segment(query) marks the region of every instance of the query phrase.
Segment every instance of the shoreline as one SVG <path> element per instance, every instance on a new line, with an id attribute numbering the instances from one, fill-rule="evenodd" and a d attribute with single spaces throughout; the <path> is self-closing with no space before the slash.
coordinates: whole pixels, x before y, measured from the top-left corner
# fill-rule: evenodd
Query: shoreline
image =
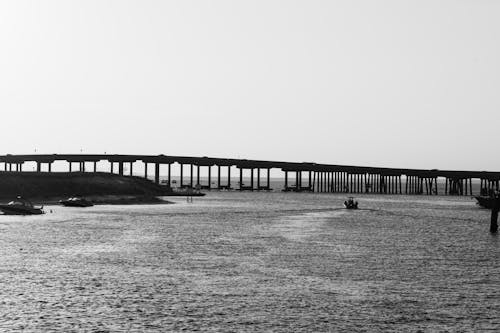
<path id="1" fill-rule="evenodd" d="M 158 196 L 144 195 L 90 195 L 84 197 L 95 205 L 147 205 L 154 204 L 158 205 L 169 204 L 175 204 L 171 201 L 165 200 Z M 35 206 L 46 205 L 61 205 L 59 201 L 62 200 L 67 199 L 67 197 L 62 198 L 60 197 L 34 197 L 28 198 Z M 6 203 L 14 199 L 0 199 L 0 203 Z"/>

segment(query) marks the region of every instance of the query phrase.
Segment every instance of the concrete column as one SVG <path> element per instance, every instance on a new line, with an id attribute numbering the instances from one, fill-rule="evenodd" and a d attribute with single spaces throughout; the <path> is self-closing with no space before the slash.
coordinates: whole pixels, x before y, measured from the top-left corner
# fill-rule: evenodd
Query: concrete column
<path id="1" fill-rule="evenodd" d="M 252 166 L 251 171 L 251 183 L 250 185 L 251 187 L 252 192 L 254 188 L 254 169 Z"/>
<path id="2" fill-rule="evenodd" d="M 208 188 L 210 191 L 211 187 L 211 166 L 208 166 Z"/>
<path id="3" fill-rule="evenodd" d="M 171 163 L 168 163 L 168 173 L 167 177 L 169 178 L 167 178 L 168 182 L 168 187 L 171 187 Z"/>
<path id="4" fill-rule="evenodd" d="M 267 189 L 269 190 L 271 189 L 270 184 L 270 170 L 272 169 L 268 168 L 267 171 Z"/>
<path id="5" fill-rule="evenodd" d="M 288 188 L 288 171 L 285 171 L 285 184 L 284 186 L 286 191 Z"/>
<path id="6" fill-rule="evenodd" d="M 231 187 L 231 167 L 229 164 L 228 169 L 228 189 L 232 188 Z"/>
<path id="7" fill-rule="evenodd" d="M 497 233 L 498 229 L 498 216 L 500 208 L 500 198 L 497 197 L 497 198 L 493 206 L 491 215 L 490 232 L 493 233 Z"/>
<path id="8" fill-rule="evenodd" d="M 69 171 L 71 174 L 72 170 L 72 162 L 68 162 L 69 164 Z"/>
<path id="9" fill-rule="evenodd" d="M 260 190 L 260 168 L 257 168 L 257 189 Z"/>
<path id="10" fill-rule="evenodd" d="M 49 162 L 48 165 L 48 171 L 49 173 L 52 172 L 52 162 Z M 22 165 L 20 165 L 20 169 L 22 172 Z"/>
<path id="11" fill-rule="evenodd" d="M 201 185 L 200 182 L 200 165 L 197 165 L 197 176 L 196 180 L 197 178 L 197 183 L 195 184 L 200 185 Z"/>
<path id="12" fill-rule="evenodd" d="M 130 162 L 130 176 L 134 175 L 133 174 L 133 162 Z"/>
<path id="13" fill-rule="evenodd" d="M 147 179 L 148 177 L 148 163 L 146 162 L 144 162 L 144 178 Z"/>
<path id="14" fill-rule="evenodd" d="M 155 163 L 155 183 L 158 184 L 160 183 L 160 165 L 159 163 Z"/>
<path id="15" fill-rule="evenodd" d="M 296 171 L 296 182 L 295 187 L 297 192 L 299 189 L 300 184 L 299 175 L 299 171 Z"/>
<path id="16" fill-rule="evenodd" d="M 193 188 L 193 164 L 190 164 L 190 187 Z"/>
<path id="17" fill-rule="evenodd" d="M 41 162 L 36 162 L 37 166 L 37 172 L 41 172 Z M 17 168 L 16 171 L 18 171 Z"/>
<path id="18" fill-rule="evenodd" d="M 122 176 L 124 175 L 124 167 L 123 162 L 119 161 L 121 162 L 118 162 L 119 168 L 119 175 Z"/>
<path id="19" fill-rule="evenodd" d="M 220 189 L 221 187 L 221 167 L 220 165 L 216 166 L 218 167 L 217 172 L 217 188 Z"/>
<path id="20" fill-rule="evenodd" d="M 180 167 L 180 186 L 182 189 L 183 185 L 183 168 L 184 166 L 181 162 Z"/>
<path id="21" fill-rule="evenodd" d="M 114 171 L 114 162 L 110 161 L 110 171 L 113 175 Z"/>
<path id="22" fill-rule="evenodd" d="M 243 182 L 243 170 L 240 166 L 240 186 L 239 184 L 240 190 L 242 190 Z"/>

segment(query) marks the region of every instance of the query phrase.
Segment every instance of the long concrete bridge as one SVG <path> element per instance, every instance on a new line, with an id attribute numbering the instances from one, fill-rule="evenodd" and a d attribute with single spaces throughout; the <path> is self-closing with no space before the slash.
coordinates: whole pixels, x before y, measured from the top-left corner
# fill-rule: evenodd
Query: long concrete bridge
<path id="1" fill-rule="evenodd" d="M 474 171 L 459 171 L 385 168 L 323 164 L 305 162 L 303 163 L 222 158 L 155 155 L 66 154 L 36 154 L 32 155 L 0 155 L 0 171 L 3 162 L 3 172 L 22 172 L 25 162 L 36 162 L 36 172 L 53 172 L 52 164 L 57 161 L 68 161 L 68 172 L 97 172 L 97 162 L 104 161 L 109 162 L 109 172 L 125 175 L 125 165 L 129 165 L 128 175 L 132 175 L 135 163 L 144 163 L 144 177 L 154 179 L 154 183 L 160 184 L 160 166 L 168 165 L 166 184 L 172 184 L 171 166 L 176 163 L 180 165 L 180 187 L 191 188 L 198 186 L 204 189 L 229 189 L 258 191 L 271 189 L 270 180 L 271 169 L 280 169 L 284 174 L 284 191 L 291 191 L 358 193 L 452 195 L 474 195 L 472 181 L 479 181 L 481 192 L 490 192 L 500 189 L 500 172 Z M 200 176 L 200 168 L 208 168 L 208 183 L 203 185 Z M 240 182 L 232 184 L 231 171 L 234 167 L 238 169 Z M 250 173 L 250 184 L 244 184 L 243 171 Z M 440 184 L 444 183 L 444 191 L 439 194 L 438 179 Z M 187 165 L 189 174 L 184 175 L 184 170 Z M 150 176 L 149 169 L 150 164 L 154 167 Z M 217 181 L 216 186 L 211 184 L 214 177 Z M 211 174 L 215 166 L 217 175 Z M 189 180 L 185 184 L 185 175 Z M 78 168 L 72 168 L 76 164 Z"/>

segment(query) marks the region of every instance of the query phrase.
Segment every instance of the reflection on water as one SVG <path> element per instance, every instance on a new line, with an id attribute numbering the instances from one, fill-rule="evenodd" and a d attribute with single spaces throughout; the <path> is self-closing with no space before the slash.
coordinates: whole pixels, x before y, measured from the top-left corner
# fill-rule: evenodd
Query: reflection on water
<path id="1" fill-rule="evenodd" d="M 332 195 L 281 193 L 211 193 L 189 205 L 181 198 L 173 205 L 131 206 L 98 206 L 87 209 L 52 207 L 54 213 L 33 217 L 0 216 L 0 289 L 2 293 L 0 327 L 1 331 L 182 331 L 292 331 L 317 332 L 340 331 L 496 331 L 500 329 L 500 240 L 488 233 L 489 211 L 477 208 L 470 199 L 445 197 L 359 196 L 361 209 L 356 211 L 341 210 L 344 197 Z"/>

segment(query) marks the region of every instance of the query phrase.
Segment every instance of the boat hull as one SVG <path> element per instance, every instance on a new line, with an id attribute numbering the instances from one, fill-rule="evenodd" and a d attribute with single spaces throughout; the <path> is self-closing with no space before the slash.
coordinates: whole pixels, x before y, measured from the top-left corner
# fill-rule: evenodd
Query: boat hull
<path id="1" fill-rule="evenodd" d="M 17 207 L 14 205 L 0 205 L 0 211 L 5 215 L 39 215 L 44 213 L 42 209 L 41 208 L 33 207 Z"/>
<path id="2" fill-rule="evenodd" d="M 70 207 L 89 207 L 93 206 L 93 203 L 86 201 L 77 202 L 73 201 L 60 201 L 60 202 L 63 206 Z"/>
<path id="3" fill-rule="evenodd" d="M 499 198 L 492 197 L 488 196 L 477 196 L 473 197 L 477 200 L 477 204 L 482 207 L 485 208 L 492 209 L 494 206 L 496 201 L 500 200 Z"/>

